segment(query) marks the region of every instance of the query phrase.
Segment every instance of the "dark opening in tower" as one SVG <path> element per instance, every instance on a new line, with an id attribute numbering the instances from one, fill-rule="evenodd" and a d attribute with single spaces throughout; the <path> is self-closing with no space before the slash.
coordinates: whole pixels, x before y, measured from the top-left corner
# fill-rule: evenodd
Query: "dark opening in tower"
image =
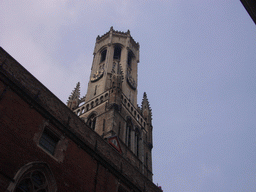
<path id="1" fill-rule="evenodd" d="M 129 68 L 131 68 L 133 56 L 133 53 L 130 51 L 129 50 L 127 63 Z"/>
<path id="2" fill-rule="evenodd" d="M 117 45 L 116 44 L 114 51 L 114 57 L 112 57 L 116 60 L 120 60 L 121 56 L 121 47 Z"/>
<path id="3" fill-rule="evenodd" d="M 95 130 L 96 120 L 96 114 L 92 114 L 88 119 L 87 121 L 87 125 L 94 130 Z"/>
<path id="4" fill-rule="evenodd" d="M 126 127 L 126 146 L 127 144 L 128 148 L 131 148 L 131 137 L 132 125 L 133 127 L 131 120 L 131 118 L 129 117 L 127 118 Z"/>
<path id="5" fill-rule="evenodd" d="M 105 61 L 106 57 L 107 50 L 106 49 L 102 51 L 101 54 L 101 58 L 100 62 L 101 62 Z"/>

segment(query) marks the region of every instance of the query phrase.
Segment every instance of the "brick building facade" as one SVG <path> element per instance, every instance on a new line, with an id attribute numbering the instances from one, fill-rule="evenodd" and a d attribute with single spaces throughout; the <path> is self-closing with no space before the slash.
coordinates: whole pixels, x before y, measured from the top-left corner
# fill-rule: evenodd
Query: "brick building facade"
<path id="1" fill-rule="evenodd" d="M 4 50 L 0 47 L 0 126 L 1 130 L 0 139 L 0 191 L 19 192 L 25 191 L 50 192 L 56 191 L 99 192 L 104 191 L 109 192 L 162 191 L 152 181 L 152 164 L 147 162 L 151 155 L 146 158 L 144 154 L 153 148 L 147 136 L 147 129 L 152 127 L 150 121 L 144 119 L 149 115 L 149 108 L 143 114 L 141 109 L 132 109 L 140 113 L 135 116 L 140 122 L 136 124 L 132 115 L 126 117 L 121 124 L 127 127 L 127 121 L 132 122 L 132 145 L 128 146 L 124 129 L 118 133 L 114 121 L 107 120 L 118 114 L 119 119 L 131 109 L 132 103 L 123 110 L 124 106 L 120 107 L 126 97 L 120 89 L 112 86 L 95 96 L 95 101 L 99 96 L 99 105 L 94 104 L 99 108 L 107 109 L 108 115 L 99 120 L 99 115 L 104 116 L 100 111 L 92 107 L 97 117 L 96 122 L 86 116 L 78 116 L 79 102 L 83 101 L 78 96 L 78 85 L 69 99 L 68 107 L 64 104 Z M 138 141 L 142 143 L 137 153 L 135 143 L 136 131 L 140 134 Z M 100 133 L 91 127 L 101 125 L 108 131 Z M 142 105 L 150 107 L 145 94 Z M 119 104 L 115 101 L 119 98 Z M 144 123 L 149 125 L 143 127 Z"/>

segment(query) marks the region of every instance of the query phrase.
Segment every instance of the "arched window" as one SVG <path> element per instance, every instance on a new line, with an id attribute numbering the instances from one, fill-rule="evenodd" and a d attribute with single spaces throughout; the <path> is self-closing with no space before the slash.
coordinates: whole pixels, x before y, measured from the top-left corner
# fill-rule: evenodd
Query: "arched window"
<path id="1" fill-rule="evenodd" d="M 119 46 L 115 46 L 114 53 L 114 57 L 113 58 L 117 60 L 120 60 L 121 56 L 121 47 Z"/>
<path id="2" fill-rule="evenodd" d="M 96 120 L 96 114 L 92 114 L 91 117 L 90 115 L 87 121 L 88 126 L 94 130 L 95 130 Z"/>
<path id="3" fill-rule="evenodd" d="M 82 107 L 81 114 L 80 115 L 84 113 L 84 107 Z"/>
<path id="4" fill-rule="evenodd" d="M 139 156 L 139 137 L 140 139 L 139 133 L 137 130 L 135 133 L 135 140 L 134 138 L 135 146 L 134 144 L 135 149 L 134 152 L 136 156 Z"/>
<path id="5" fill-rule="evenodd" d="M 101 58 L 100 62 L 101 62 L 105 61 L 106 57 L 107 50 L 106 49 L 102 51 L 101 54 Z"/>
<path id="6" fill-rule="evenodd" d="M 133 53 L 130 51 L 129 50 L 127 63 L 129 68 L 131 69 L 132 67 L 132 65 Z"/>
<path id="7" fill-rule="evenodd" d="M 121 131 L 121 122 L 119 122 L 118 131 L 118 136 L 120 139 Z"/>
<path id="8" fill-rule="evenodd" d="M 101 96 L 100 99 L 100 103 L 104 102 L 103 101 L 103 96 Z"/>
<path id="9" fill-rule="evenodd" d="M 55 192 L 57 191 L 57 187 L 54 176 L 53 175 L 49 167 L 46 163 L 40 162 L 34 162 L 26 165 L 21 168 L 17 173 L 14 178 L 15 182 L 10 184 L 9 188 L 8 186 L 8 191 L 17 192 Z"/>
<path id="10" fill-rule="evenodd" d="M 28 173 L 24 175 L 22 179 L 17 186 L 15 190 L 15 192 L 30 192 L 34 191 L 47 192 L 48 190 L 47 181 L 45 175 L 40 171 L 36 170 L 34 171 L 28 172 Z"/>
<path id="11" fill-rule="evenodd" d="M 148 166 L 148 153 L 146 153 L 146 159 L 145 162 L 147 168 Z"/>
<path id="12" fill-rule="evenodd" d="M 91 108 L 95 107 L 94 106 L 94 101 L 92 101 L 91 104 Z"/>
<path id="13" fill-rule="evenodd" d="M 104 134 L 105 128 L 105 119 L 103 119 L 103 128 L 102 129 Z"/>
<path id="14" fill-rule="evenodd" d="M 126 127 L 126 144 L 130 149 L 131 145 L 131 135 L 132 127 L 132 123 L 130 118 L 127 118 Z"/>

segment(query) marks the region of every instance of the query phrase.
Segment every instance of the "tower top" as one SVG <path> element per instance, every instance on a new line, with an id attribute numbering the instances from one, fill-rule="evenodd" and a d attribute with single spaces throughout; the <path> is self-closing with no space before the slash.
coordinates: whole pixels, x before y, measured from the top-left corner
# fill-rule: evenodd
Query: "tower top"
<path id="1" fill-rule="evenodd" d="M 96 39 L 97 44 L 98 43 L 103 40 L 109 37 L 110 36 L 118 36 L 127 37 L 125 38 L 129 37 L 131 41 L 132 45 L 138 49 L 140 48 L 140 47 L 139 43 L 134 40 L 130 34 L 130 30 L 128 28 L 127 32 L 118 31 L 113 29 L 113 26 L 111 26 L 109 31 L 101 36 L 98 35 Z"/>

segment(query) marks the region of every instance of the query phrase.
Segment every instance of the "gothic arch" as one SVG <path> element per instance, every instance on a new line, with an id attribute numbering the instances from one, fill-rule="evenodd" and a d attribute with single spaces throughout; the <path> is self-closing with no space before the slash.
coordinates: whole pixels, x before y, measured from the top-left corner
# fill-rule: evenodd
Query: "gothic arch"
<path id="1" fill-rule="evenodd" d="M 131 148 L 132 139 L 132 135 L 133 125 L 132 120 L 130 116 L 127 116 L 126 119 L 126 129 L 125 142 L 128 148 Z"/>
<path id="2" fill-rule="evenodd" d="M 104 47 L 101 47 L 101 49 L 99 49 L 97 53 L 97 57 L 99 57 L 99 61 L 96 61 L 99 63 L 95 66 L 97 66 L 96 68 L 97 72 L 101 74 L 101 76 L 104 71 L 105 63 L 105 62 L 107 58 L 107 54 L 108 50 L 106 46 L 102 46 Z"/>
<path id="3" fill-rule="evenodd" d="M 106 60 L 107 52 L 107 48 L 105 48 L 100 51 L 101 58 L 100 59 L 100 63 L 105 61 Z"/>
<path id="4" fill-rule="evenodd" d="M 103 46 L 96 52 L 100 54 L 105 50 L 107 50 L 107 46 L 105 46 L 107 45 Z"/>
<path id="5" fill-rule="evenodd" d="M 134 154 L 139 157 L 140 153 L 140 145 L 141 131 L 139 127 L 137 126 L 136 125 L 135 131 L 134 146 Z"/>
<path id="6" fill-rule="evenodd" d="M 132 65 L 132 61 L 135 57 L 134 53 L 129 49 L 127 59 L 127 64 L 129 68 L 130 66 L 131 70 L 133 68 Z"/>
<path id="7" fill-rule="evenodd" d="M 117 47 L 121 48 L 121 51 L 124 47 L 125 46 L 120 43 L 115 43 L 113 44 L 114 48 Z"/>
<path id="8" fill-rule="evenodd" d="M 88 122 L 86 122 L 89 127 L 94 130 L 95 130 L 97 115 L 97 113 L 95 112 L 93 112 L 88 116 L 87 121 Z"/>
<path id="9" fill-rule="evenodd" d="M 21 192 L 25 191 L 34 192 L 56 192 L 57 190 L 57 185 L 54 177 L 50 168 L 46 163 L 42 162 L 32 162 L 27 164 L 20 168 L 20 169 L 16 174 L 14 178 L 14 182 L 10 184 L 7 190 L 7 191 L 14 192 Z"/>
<path id="10" fill-rule="evenodd" d="M 113 59 L 120 60 L 121 60 L 121 55 L 123 47 L 121 44 L 117 43 L 115 44 L 114 45 L 114 52 Z"/>

